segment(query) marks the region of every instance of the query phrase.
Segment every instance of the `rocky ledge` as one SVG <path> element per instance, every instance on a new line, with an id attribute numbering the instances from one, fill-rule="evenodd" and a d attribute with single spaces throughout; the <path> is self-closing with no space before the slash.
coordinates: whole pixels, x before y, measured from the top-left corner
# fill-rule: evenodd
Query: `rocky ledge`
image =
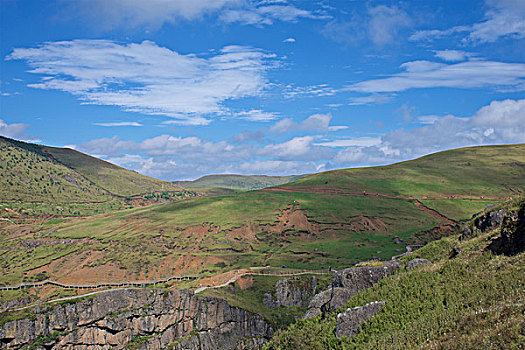
<path id="1" fill-rule="evenodd" d="M 232 306 L 222 299 L 197 295 L 190 291 L 182 290 L 169 291 L 141 289 L 127 289 L 110 291 L 88 297 L 79 301 L 64 302 L 60 304 L 36 307 L 32 309 L 10 315 L 11 321 L 4 322 L 0 328 L 0 349 L 19 349 L 26 347 L 33 349 L 121 349 L 125 348 L 142 349 L 186 349 L 190 350 L 225 349 L 257 349 L 270 338 L 272 330 L 270 325 L 260 316 Z"/>

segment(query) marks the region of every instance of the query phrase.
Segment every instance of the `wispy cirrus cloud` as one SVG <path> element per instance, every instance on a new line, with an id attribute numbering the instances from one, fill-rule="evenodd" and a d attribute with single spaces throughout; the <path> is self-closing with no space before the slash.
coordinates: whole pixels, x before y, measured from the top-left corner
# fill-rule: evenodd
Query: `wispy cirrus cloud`
<path id="1" fill-rule="evenodd" d="M 35 88 L 65 91 L 77 97 L 84 103 L 91 104 L 119 106 L 128 111 L 172 117 L 180 123 L 198 125 L 210 123 L 211 114 L 223 114 L 229 112 L 222 102 L 227 100 L 260 95 L 268 83 L 265 73 L 275 65 L 275 56 L 251 47 L 241 46 L 227 46 L 217 52 L 202 57 L 192 54 L 181 54 L 147 40 L 138 44 L 122 44 L 106 40 L 72 40 L 74 41 L 51 42 L 45 43 L 35 48 L 15 48 L 7 60 L 24 60 L 33 69 L 28 72 L 42 76 L 41 82 L 28 85 Z"/>
<path id="2" fill-rule="evenodd" d="M 520 89 L 525 88 L 525 63 L 509 63 L 480 60 L 449 64 L 421 60 L 404 63 L 400 66 L 404 71 L 385 78 L 367 80 L 350 85 L 345 88 L 352 91 L 371 93 L 397 92 L 417 88 L 435 88 L 439 87 L 456 88 L 482 88 L 486 87 L 497 88 Z"/>
<path id="3" fill-rule="evenodd" d="M 107 127 L 113 127 L 128 126 L 139 127 L 143 126 L 143 124 L 136 122 L 108 122 L 104 123 L 93 123 L 93 125 Z"/>
<path id="4" fill-rule="evenodd" d="M 518 0 L 486 0 L 488 9 L 483 20 L 472 25 L 467 25 L 457 26 L 442 30 L 435 29 L 418 31 L 411 36 L 409 40 L 416 41 L 421 41 L 438 39 L 461 33 L 466 33 L 462 41 L 477 44 L 494 42 L 501 38 L 507 38 L 520 39 L 525 38 L 525 2 Z"/>

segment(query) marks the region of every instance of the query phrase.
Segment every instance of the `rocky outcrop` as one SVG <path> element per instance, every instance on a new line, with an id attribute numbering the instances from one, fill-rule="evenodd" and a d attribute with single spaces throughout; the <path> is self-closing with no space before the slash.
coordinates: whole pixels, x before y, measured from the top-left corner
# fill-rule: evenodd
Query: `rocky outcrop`
<path id="1" fill-rule="evenodd" d="M 345 337 L 352 337 L 359 332 L 360 325 L 371 318 L 380 311 L 381 308 L 385 305 L 385 301 L 376 301 L 367 304 L 363 306 L 353 308 L 349 308 L 342 312 L 337 315 L 336 324 L 336 335 L 338 338 Z"/>
<path id="2" fill-rule="evenodd" d="M 525 250 L 525 203 L 523 203 L 518 211 L 512 211 L 505 215 L 501 224 L 499 236 L 496 238 L 488 245 L 487 250 L 489 250 L 496 254 L 515 255 Z"/>
<path id="3" fill-rule="evenodd" d="M 282 306 L 289 307 L 296 306 L 302 308 L 307 307 L 310 301 L 316 292 L 317 286 L 317 280 L 314 275 L 311 279 L 291 278 L 287 278 L 278 280 L 275 285 L 275 293 L 266 293 L 264 296 L 264 304 L 269 307 L 275 307 Z"/>
<path id="4" fill-rule="evenodd" d="M 498 227 L 503 223 L 504 219 L 509 213 L 505 208 L 498 210 L 483 212 L 474 216 L 472 220 L 470 225 L 466 225 L 462 234 L 462 239 L 465 239 L 476 236 L 477 234 L 489 231 L 494 229 Z"/>
<path id="5" fill-rule="evenodd" d="M 19 319 L 6 322 L 0 327 L 0 344 L 2 349 L 19 349 L 28 345 L 36 349 L 122 349 L 128 347 L 139 349 L 200 349 L 257 349 L 271 336 L 271 327 L 262 317 L 232 306 L 222 299 L 197 295 L 190 291 L 181 290 L 167 291 L 144 289 L 126 289 L 106 292 L 92 296 L 77 302 L 68 302 L 58 305 L 36 307 Z"/>
<path id="6" fill-rule="evenodd" d="M 430 264 L 431 263 L 430 261 L 426 259 L 416 258 L 417 259 L 413 259 L 408 262 L 405 267 L 406 270 L 412 269 L 418 266 Z"/>
<path id="7" fill-rule="evenodd" d="M 371 287 L 385 277 L 391 274 L 396 270 L 400 268 L 400 264 L 396 261 L 383 262 L 383 266 L 365 267 L 358 267 L 350 268 L 339 271 L 334 274 L 331 288 L 316 295 L 311 301 L 303 318 L 306 319 L 328 312 L 332 312 L 342 307 L 357 293 Z"/>

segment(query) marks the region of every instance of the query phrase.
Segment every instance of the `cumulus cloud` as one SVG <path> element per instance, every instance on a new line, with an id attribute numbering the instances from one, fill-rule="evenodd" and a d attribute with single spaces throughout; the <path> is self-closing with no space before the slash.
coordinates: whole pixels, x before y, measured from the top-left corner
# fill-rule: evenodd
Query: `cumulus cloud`
<path id="1" fill-rule="evenodd" d="M 296 41 L 295 38 L 289 37 L 291 38 L 284 39 L 283 42 L 286 43 L 294 43 Z"/>
<path id="2" fill-rule="evenodd" d="M 414 158 L 426 154 L 453 148 L 478 145 L 521 143 L 525 143 L 525 100 L 509 100 L 495 101 L 481 108 L 470 117 L 427 115 L 416 117 L 410 128 L 403 128 L 389 132 L 381 136 L 345 137 L 332 138 L 328 136 L 302 136 L 276 141 L 266 139 L 263 131 L 243 131 L 228 141 L 209 141 L 196 137 L 184 137 L 169 135 L 161 135 L 138 142 L 122 140 L 118 137 L 98 139 L 76 146 L 76 149 L 95 155 L 142 173 L 170 180 L 193 178 L 213 173 L 270 174 L 298 174 L 344 167 L 383 164 Z M 312 123 L 313 117 L 308 123 L 304 123 L 305 127 L 319 126 L 319 121 Z M 323 128 L 329 128 L 329 120 L 320 118 Z"/>
<path id="3" fill-rule="evenodd" d="M 4 120 L 0 119 L 0 136 L 4 136 L 10 138 L 21 140 L 32 141 L 38 141 L 38 139 L 25 133 L 27 129 L 28 129 L 30 125 L 23 123 L 17 123 L 7 124 Z"/>
<path id="4" fill-rule="evenodd" d="M 266 145 L 263 149 L 259 151 L 259 154 L 269 156 L 275 157 L 279 160 L 289 161 L 306 160 L 312 161 L 315 160 L 320 160 L 326 158 L 331 152 L 314 145 L 315 136 L 305 136 L 303 137 L 295 137 L 288 141 L 278 144 L 274 144 Z"/>
<path id="5" fill-rule="evenodd" d="M 264 132 L 261 130 L 252 131 L 246 130 L 232 137 L 232 142 L 236 144 L 249 143 L 247 142 L 255 141 L 259 141 L 263 139 L 264 137 Z"/>
<path id="6" fill-rule="evenodd" d="M 517 143 L 525 143 L 525 100 L 510 100 L 494 101 L 489 105 L 481 108 L 472 116 L 467 118 L 460 118 L 450 115 L 442 117 L 434 116 L 421 117 L 427 125 L 409 130 L 401 129 L 390 132 L 382 137 L 379 143 L 373 146 L 365 147 L 353 146 L 340 150 L 330 163 L 334 165 L 376 164 L 408 159 L 430 153 L 453 148 L 480 145 Z"/>
<path id="7" fill-rule="evenodd" d="M 273 133 L 277 133 L 281 134 L 286 132 L 295 131 L 312 131 L 321 132 L 342 130 L 348 128 L 345 126 L 331 126 L 329 125 L 332 118 L 332 114 L 314 114 L 299 123 L 297 123 L 290 118 L 286 118 L 279 121 L 270 127 L 269 131 Z"/>
<path id="8" fill-rule="evenodd" d="M 525 2 L 518 0 L 487 0 L 488 10 L 486 11 L 484 20 L 469 26 L 458 26 L 442 30 L 427 30 L 419 31 L 413 34 L 410 39 L 414 41 L 438 39 L 459 33 L 468 33 L 464 39 L 465 42 L 478 43 L 487 43 L 494 42 L 501 38 L 507 38 L 520 39 L 525 38 Z"/>
<path id="9" fill-rule="evenodd" d="M 387 78 L 369 80 L 350 85 L 346 89 L 353 91 L 373 93 L 392 92 L 397 92 L 415 88 L 433 88 L 437 87 L 460 88 L 477 88 L 490 87 L 497 88 L 501 87 L 517 89 L 523 89 L 525 85 L 525 63 L 509 63 L 479 60 L 448 64 L 422 60 L 403 63 L 401 67 L 404 71 Z"/>
<path id="10" fill-rule="evenodd" d="M 180 123 L 198 125 L 210 123 L 210 114 L 223 114 L 229 112 L 222 102 L 228 100 L 259 95 L 267 85 L 266 71 L 273 66 L 273 56 L 254 48 L 242 46 L 228 46 L 216 53 L 201 57 L 191 54 L 185 55 L 160 46 L 150 41 L 145 41 L 139 44 L 121 44 L 106 40 L 74 40 L 59 42 L 49 42 L 35 48 L 16 48 L 6 59 L 11 60 L 24 60 L 32 68 L 31 73 L 43 75 L 40 82 L 28 85 L 35 88 L 64 91 L 76 96 L 84 103 L 119 106 L 128 111 L 167 116 L 178 119 Z"/>

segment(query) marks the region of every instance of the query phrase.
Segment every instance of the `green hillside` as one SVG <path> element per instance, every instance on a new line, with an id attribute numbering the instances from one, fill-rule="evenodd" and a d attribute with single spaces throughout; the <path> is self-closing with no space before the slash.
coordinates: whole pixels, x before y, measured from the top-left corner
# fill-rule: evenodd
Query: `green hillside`
<path id="1" fill-rule="evenodd" d="M 413 241 L 416 233 L 438 227 L 433 237 L 453 232 L 454 220 L 467 218 L 489 205 L 502 202 L 506 198 L 525 191 L 525 145 L 478 147 L 448 151 L 389 166 L 332 171 L 304 177 L 292 183 L 262 190 L 199 198 L 77 220 L 55 225 L 35 226 L 23 232 L 9 231 L 0 238 L 5 251 L 0 261 L 5 267 L 0 283 L 15 283 L 44 270 L 57 279 L 65 281 L 81 279 L 121 279 L 154 278 L 186 273 L 212 275 L 231 270 L 254 266 L 285 266 L 291 269 L 325 269 L 329 266 L 340 267 L 375 257 L 386 259 L 405 250 L 402 241 Z M 28 251 L 19 250 L 20 241 L 43 241 Z M 52 241 L 68 241 L 65 246 L 48 244 Z"/>
<path id="2" fill-rule="evenodd" d="M 138 196 L 156 191 L 181 191 L 180 187 L 173 184 L 141 175 L 71 149 L 65 149 L 42 146 L 13 140 L 0 136 L 0 203 L 7 204 L 6 208 L 15 207 L 19 211 L 28 214 L 55 213 L 57 208 L 68 206 L 65 214 L 78 213 L 93 213 L 101 210 L 121 208 L 126 197 Z M 7 205 L 14 202 L 17 205 Z"/>
<path id="3" fill-rule="evenodd" d="M 525 287 L 525 230 L 525 201 L 502 206 L 507 210 L 513 210 L 516 214 L 517 223 L 507 222 L 504 229 L 500 227 L 480 233 L 474 237 L 455 235 L 438 240 L 403 258 L 404 262 L 417 258 L 426 258 L 432 263 L 409 270 L 400 270 L 393 275 L 382 280 L 371 288 L 356 295 L 348 302 L 347 307 L 351 308 L 375 301 L 387 302 L 380 312 L 362 325 L 359 334 L 352 339 L 336 337 L 337 312 L 315 317 L 305 321 L 301 320 L 284 330 L 278 331 L 266 349 L 271 350 L 380 349 L 522 349 L 525 342 Z M 496 249 L 494 243 L 502 239 L 503 231 L 507 239 L 507 248 L 512 247 L 510 251 Z M 454 247 L 460 252 L 457 256 L 451 254 Z"/>
<path id="4" fill-rule="evenodd" d="M 289 176 L 277 176 L 255 175 L 242 175 L 226 174 L 224 175 L 207 175 L 193 181 L 175 181 L 176 184 L 186 188 L 215 188 L 213 187 L 223 188 L 245 190 L 255 190 L 285 184 L 298 179 L 302 176 L 295 175 Z"/>

